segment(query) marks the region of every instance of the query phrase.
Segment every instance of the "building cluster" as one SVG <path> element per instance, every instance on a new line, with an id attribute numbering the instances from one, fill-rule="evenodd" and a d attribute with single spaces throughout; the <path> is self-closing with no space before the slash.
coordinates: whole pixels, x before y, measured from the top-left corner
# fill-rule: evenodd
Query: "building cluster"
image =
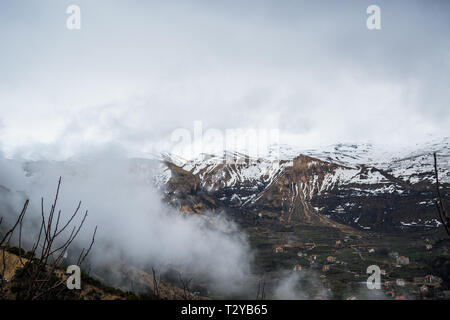
<path id="1" fill-rule="evenodd" d="M 435 275 L 430 274 L 423 277 L 418 277 L 406 279 L 402 278 L 391 277 L 389 273 L 395 274 L 392 269 L 405 267 L 411 264 L 410 258 L 393 251 L 387 254 L 391 258 L 391 262 L 386 264 L 385 269 L 380 269 L 383 283 L 384 294 L 396 300 L 406 300 L 405 292 L 407 292 L 425 299 L 437 297 L 445 299 L 450 299 L 450 291 L 442 290 L 441 285 L 442 279 Z M 376 249 L 366 246 L 359 246 L 350 244 L 352 238 L 346 237 L 342 240 L 336 240 L 329 250 L 328 255 L 323 255 L 319 260 L 319 255 L 309 252 L 317 246 L 313 242 L 304 244 L 300 246 L 281 245 L 274 248 L 275 253 L 280 253 L 287 252 L 288 248 L 302 248 L 295 254 L 303 260 L 302 264 L 295 264 L 292 271 L 299 272 L 305 269 L 305 262 L 311 268 L 319 269 L 323 272 L 320 276 L 325 282 L 326 273 L 336 266 L 348 266 L 347 262 L 338 259 L 340 249 L 347 247 L 353 249 L 359 256 L 362 260 L 366 260 L 367 256 L 363 258 L 362 254 L 370 256 L 376 254 Z M 365 279 L 359 273 L 346 269 L 343 270 L 353 273 L 356 279 Z M 425 248 L 427 251 L 432 250 L 432 245 L 427 243 Z M 347 300 L 353 300 L 357 297 L 351 296 Z"/>

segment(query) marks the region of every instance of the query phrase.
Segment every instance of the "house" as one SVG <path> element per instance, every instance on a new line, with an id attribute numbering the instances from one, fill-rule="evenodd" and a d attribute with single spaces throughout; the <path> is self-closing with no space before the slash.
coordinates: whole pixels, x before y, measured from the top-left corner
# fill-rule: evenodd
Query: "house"
<path id="1" fill-rule="evenodd" d="M 404 296 L 399 296 L 395 297 L 395 300 L 406 300 L 406 297 Z"/>
<path id="2" fill-rule="evenodd" d="M 389 252 L 388 256 L 389 254 L 389 258 L 390 257 L 394 259 L 397 259 L 399 257 L 399 253 L 397 252 Z"/>
<path id="3" fill-rule="evenodd" d="M 426 246 L 426 250 L 430 251 L 431 249 L 432 251 L 433 246 L 430 244 L 426 244 L 425 248 Z"/>
<path id="4" fill-rule="evenodd" d="M 408 265 L 410 263 L 409 258 L 404 256 L 401 256 L 397 258 L 397 264 L 402 265 Z"/>
<path id="5" fill-rule="evenodd" d="M 345 299 L 347 300 L 356 300 L 358 299 L 354 296 L 350 296 Z"/>
<path id="6" fill-rule="evenodd" d="M 284 251 L 283 247 L 279 246 L 275 248 L 275 253 L 283 253 Z"/>
<path id="7" fill-rule="evenodd" d="M 382 269 L 381 268 L 380 273 L 381 275 L 386 276 L 387 274 L 386 270 Z"/>
<path id="8" fill-rule="evenodd" d="M 401 287 L 405 286 L 405 281 L 406 280 L 402 279 L 398 278 L 400 279 L 396 279 L 396 284 L 399 286 L 403 286 Z"/>
<path id="9" fill-rule="evenodd" d="M 293 270 L 296 271 L 301 271 L 302 270 L 302 266 L 298 264 L 295 265 Z"/>
<path id="10" fill-rule="evenodd" d="M 317 261 L 317 255 L 312 255 L 309 257 L 309 261 L 311 266 L 315 266 Z"/>
<path id="11" fill-rule="evenodd" d="M 336 257 L 330 256 L 328 256 L 327 259 L 328 262 L 335 262 L 336 261 Z"/>
<path id="12" fill-rule="evenodd" d="M 386 295 L 391 296 L 389 297 L 394 297 L 395 296 L 395 292 L 392 290 L 388 290 L 390 291 L 386 291 Z"/>
<path id="13" fill-rule="evenodd" d="M 342 248 L 343 246 L 342 241 L 340 240 L 336 240 L 335 245 L 336 248 Z"/>
<path id="14" fill-rule="evenodd" d="M 427 291 L 429 291 L 427 286 L 426 285 L 422 285 L 420 288 L 420 292 L 424 294 L 427 293 L 429 292 Z"/>
<path id="15" fill-rule="evenodd" d="M 298 258 L 299 257 L 306 257 L 307 255 L 307 253 L 304 253 L 300 251 L 297 253 Z"/>
<path id="16" fill-rule="evenodd" d="M 328 265 L 324 264 L 322 268 L 322 271 L 325 272 L 330 270 L 330 265 Z"/>
<path id="17" fill-rule="evenodd" d="M 428 275 L 424 277 L 424 283 L 431 284 L 438 284 L 442 282 L 442 279 L 436 276 L 430 275 Z"/>
<path id="18" fill-rule="evenodd" d="M 375 249 L 371 248 L 367 251 L 370 253 L 375 253 Z"/>

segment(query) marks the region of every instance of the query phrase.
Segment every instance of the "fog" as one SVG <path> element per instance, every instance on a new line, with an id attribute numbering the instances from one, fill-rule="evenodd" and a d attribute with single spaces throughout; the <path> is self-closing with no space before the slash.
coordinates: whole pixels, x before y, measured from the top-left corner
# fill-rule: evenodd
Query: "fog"
<path id="1" fill-rule="evenodd" d="M 311 270 L 305 270 L 298 272 L 290 272 L 281 278 L 274 289 L 274 295 L 276 299 L 291 300 L 306 300 L 318 297 L 325 299 L 329 298 L 329 293 L 320 279 L 317 273 Z"/>
<path id="2" fill-rule="evenodd" d="M 166 150 L 172 132 L 178 128 L 192 129 L 193 121 L 202 120 L 205 128 L 222 130 L 241 128 L 280 129 L 280 142 L 308 148 L 340 142 L 367 142 L 403 145 L 425 139 L 430 135 L 448 135 L 450 120 L 448 111 L 450 71 L 449 1 L 437 0 L 431 5 L 419 0 L 376 1 L 381 8 L 382 30 L 368 30 L 366 9 L 373 1 L 340 1 L 324 0 L 320 2 L 294 0 L 234 1 L 161 1 L 77 0 L 82 15 L 81 30 L 69 31 L 66 27 L 66 8 L 70 2 L 45 0 L 2 0 L 0 4 L 0 36 L 2 43 L 0 54 L 0 112 L 0 120 L 3 124 L 0 137 L 7 153 L 64 158 L 78 153 L 88 146 L 97 146 L 107 142 L 119 143 L 133 154 Z"/>
<path id="3" fill-rule="evenodd" d="M 130 162 L 119 149 L 113 147 L 83 155 L 68 162 L 35 162 L 27 167 L 34 172 L 28 177 L 17 161 L 7 160 L 2 157 L 0 165 L 0 184 L 12 190 L 0 203 L 7 203 L 17 216 L 26 195 L 30 200 L 30 206 L 25 219 L 27 223 L 27 234 L 35 232 L 40 212 L 40 200 L 44 196 L 44 208 L 49 209 L 53 201 L 59 176 L 63 176 L 57 208 L 62 210 L 61 222 L 68 219 L 81 199 L 82 205 L 77 224 L 88 209 L 88 217 L 74 247 L 88 247 L 94 227 L 99 226 L 94 246 L 89 258 L 90 267 L 100 269 L 113 268 L 123 262 L 141 268 L 155 267 L 160 273 L 170 268 L 199 275 L 210 281 L 210 287 L 223 292 L 234 292 L 240 290 L 240 284 L 250 270 L 251 255 L 245 234 L 238 232 L 237 227 L 225 218 L 212 214 L 200 215 L 183 215 L 164 205 L 161 200 L 161 194 L 152 186 L 147 177 L 130 174 Z M 74 250 L 68 254 L 79 255 L 79 250 Z M 9 216 L 10 223 L 13 217 Z"/>

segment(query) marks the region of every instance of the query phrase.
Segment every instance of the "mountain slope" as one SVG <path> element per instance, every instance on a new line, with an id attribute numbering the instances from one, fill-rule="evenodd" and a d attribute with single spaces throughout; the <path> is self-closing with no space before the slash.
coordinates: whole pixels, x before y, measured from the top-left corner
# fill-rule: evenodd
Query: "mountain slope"
<path id="1" fill-rule="evenodd" d="M 448 138 L 440 142 L 423 146 L 414 151 L 408 150 L 394 157 L 385 152 L 381 152 L 369 144 L 357 145 L 335 145 L 322 150 L 299 151 L 286 146 L 280 146 L 278 151 L 263 159 L 253 159 L 240 153 L 229 153 L 222 155 L 202 155 L 196 159 L 187 161 L 177 158 L 175 162 L 171 156 L 166 156 L 160 174 L 156 176 L 156 180 L 165 191 L 168 201 L 196 213 L 206 209 L 229 208 L 252 215 L 254 219 L 274 219 L 278 222 L 288 223 L 331 224 L 335 222 L 363 229 L 390 230 L 415 226 L 428 227 L 436 227 L 440 224 L 436 219 L 434 208 L 434 180 L 432 152 L 439 151 L 439 172 L 445 193 L 449 192 L 450 170 L 449 160 L 450 151 Z M 273 162 L 273 154 L 285 159 Z"/>

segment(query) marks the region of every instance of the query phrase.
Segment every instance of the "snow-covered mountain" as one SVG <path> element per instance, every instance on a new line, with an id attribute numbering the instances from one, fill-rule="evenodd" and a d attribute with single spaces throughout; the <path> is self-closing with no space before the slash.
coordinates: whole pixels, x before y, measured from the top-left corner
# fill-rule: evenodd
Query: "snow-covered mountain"
<path id="1" fill-rule="evenodd" d="M 359 168 L 363 166 L 377 167 L 405 181 L 415 184 L 424 181 L 434 182 L 433 152 L 437 152 L 438 158 L 440 180 L 444 183 L 450 183 L 450 138 L 444 138 L 439 140 L 399 149 L 393 151 L 382 147 L 377 147 L 370 143 L 352 144 L 337 144 L 315 149 L 305 149 L 297 148 L 287 145 L 280 145 L 272 146 L 265 158 L 253 159 L 241 153 L 231 152 L 221 155 L 210 155 L 202 154 L 191 160 L 186 160 L 172 154 L 166 154 L 161 158 L 195 174 L 208 172 L 219 165 L 225 163 L 227 159 L 232 159 L 231 163 L 252 163 L 252 166 L 242 166 L 242 171 L 236 172 L 236 181 L 244 179 L 257 180 L 262 176 L 273 176 L 277 161 L 288 162 L 301 155 L 306 155 L 317 159 L 351 168 Z"/>
<path id="2" fill-rule="evenodd" d="M 447 191 L 450 183 L 450 147 L 449 138 L 392 152 L 367 144 L 339 144 L 317 149 L 302 150 L 285 145 L 273 146 L 267 157 L 255 159 L 236 152 L 231 152 L 221 155 L 202 155 L 192 160 L 186 160 L 170 155 L 165 155 L 160 170 L 153 178 L 158 187 L 166 187 L 167 198 L 181 208 L 192 208 L 191 202 L 200 207 L 195 195 L 199 194 L 209 199 L 206 208 L 233 208 L 262 219 L 275 219 L 282 222 L 331 223 L 332 221 L 365 229 L 389 229 L 393 227 L 414 226 L 430 227 L 439 225 L 434 213 L 434 180 L 433 151 L 438 153 L 439 174 L 442 185 Z M 192 186 L 180 198 L 180 184 Z"/>
<path id="3" fill-rule="evenodd" d="M 238 217 L 244 217 L 251 223 L 265 223 L 290 224 L 301 223 L 343 225 L 362 229 L 391 230 L 418 227 L 439 227 L 435 210 L 435 183 L 433 161 L 433 152 L 437 152 L 442 193 L 448 197 L 450 193 L 450 140 L 446 138 L 440 140 L 392 151 L 369 144 L 338 144 L 322 148 L 304 150 L 285 145 L 273 146 L 265 157 L 253 158 L 237 152 L 229 152 L 218 155 L 201 155 L 188 161 L 172 154 L 164 154 L 152 159 L 134 158 L 129 161 L 130 173 L 142 181 L 156 185 L 167 202 L 181 211 L 201 214 L 206 211 L 227 211 Z M 27 162 L 22 165 L 29 175 L 38 176 L 50 168 L 57 169 L 70 175 L 83 174 L 83 165 L 73 159 L 63 162 Z"/>

